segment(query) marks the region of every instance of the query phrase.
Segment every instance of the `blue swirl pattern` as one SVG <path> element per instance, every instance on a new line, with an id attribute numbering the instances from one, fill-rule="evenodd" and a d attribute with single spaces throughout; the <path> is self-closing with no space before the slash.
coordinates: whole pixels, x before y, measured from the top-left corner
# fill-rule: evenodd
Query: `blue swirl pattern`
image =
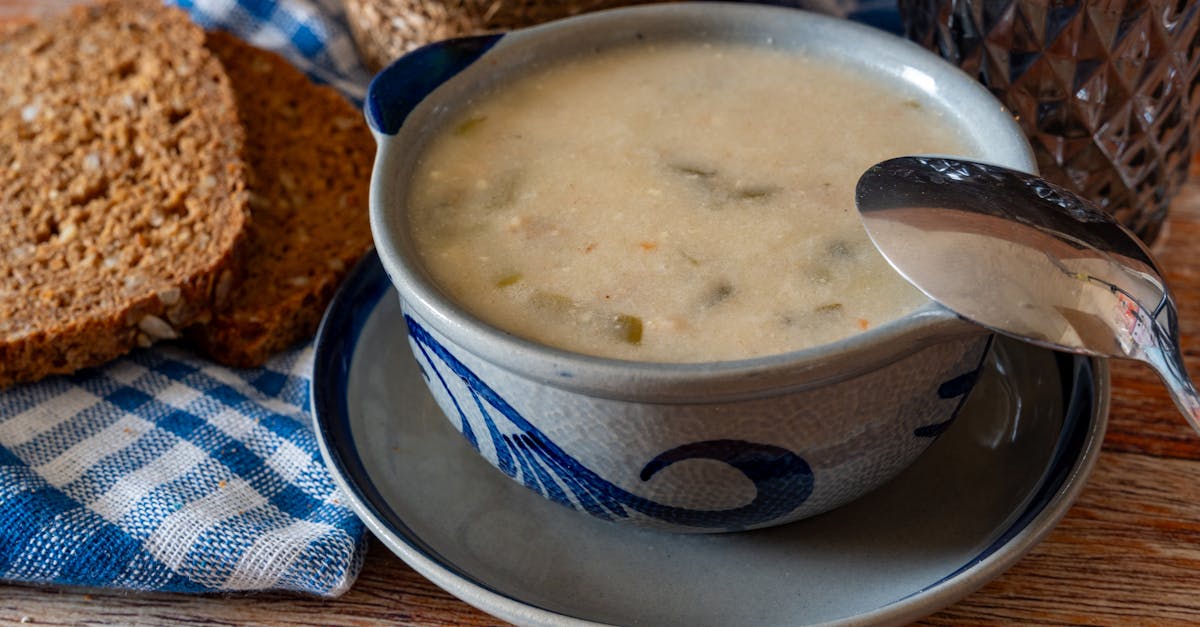
<path id="1" fill-rule="evenodd" d="M 506 474 L 544 496 L 565 506 L 586 511 L 605 520 L 630 517 L 632 511 L 666 523 L 701 529 L 734 531 L 761 525 L 794 511 L 808 499 L 813 489 L 813 472 L 804 459 L 792 452 L 776 446 L 731 439 L 710 440 L 683 445 L 661 453 L 647 463 L 640 473 L 641 480 L 649 480 L 667 467 L 686 460 L 703 459 L 719 461 L 741 472 L 756 488 L 756 497 L 743 506 L 718 510 L 700 510 L 667 505 L 633 494 L 606 480 L 564 452 L 438 342 L 419 323 L 405 315 L 408 331 L 428 368 L 425 377 L 436 377 L 436 384 L 446 392 L 458 415 L 460 432 L 475 449 L 480 450 L 479 439 L 463 403 L 480 418 L 496 455 L 496 465 Z M 471 396 L 469 400 L 456 398 L 446 378 L 451 375 L 464 383 Z M 505 420 L 515 429 L 502 430 L 496 421 Z"/>
<path id="2" fill-rule="evenodd" d="M 664 469 L 683 461 L 703 459 L 721 462 L 743 474 L 755 487 L 755 497 L 743 506 L 716 510 L 691 509 L 659 503 L 618 487 L 567 454 L 443 346 L 410 316 L 404 315 L 408 331 L 424 361 L 423 373 L 445 392 L 458 418 L 458 429 L 474 449 L 480 451 L 480 437 L 487 437 L 496 456 L 496 466 L 509 476 L 551 500 L 607 520 L 630 517 L 632 511 L 668 524 L 707 530 L 733 531 L 757 527 L 786 515 L 805 503 L 814 490 L 814 475 L 808 463 L 796 453 L 777 446 L 734 439 L 708 440 L 682 445 L 658 454 L 641 468 L 640 479 L 647 482 Z M 947 420 L 917 428 L 912 435 L 918 438 L 936 438 L 951 425 L 982 366 L 982 359 L 977 368 L 944 382 L 937 391 L 942 400 L 961 399 Z M 471 398 L 459 399 L 446 377 L 460 379 Z M 485 432 L 478 434 L 468 415 L 476 415 Z"/>

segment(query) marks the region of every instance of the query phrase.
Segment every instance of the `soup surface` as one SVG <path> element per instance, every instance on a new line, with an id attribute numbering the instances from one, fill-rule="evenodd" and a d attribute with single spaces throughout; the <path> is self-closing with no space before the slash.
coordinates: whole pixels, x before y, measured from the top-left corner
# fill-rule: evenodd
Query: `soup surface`
<path id="1" fill-rule="evenodd" d="M 739 359 L 794 350 L 833 341 L 896 318 L 927 301 L 891 269 L 869 241 L 853 204 L 856 178 L 871 165 L 889 157 L 915 153 L 970 154 L 958 131 L 916 95 L 790 52 L 733 44 L 673 43 L 615 49 L 546 67 L 475 101 L 437 136 L 420 160 L 409 197 L 410 226 L 423 263 L 444 292 L 474 315 L 504 330 L 541 343 L 581 353 L 638 361 L 693 362 Z"/>

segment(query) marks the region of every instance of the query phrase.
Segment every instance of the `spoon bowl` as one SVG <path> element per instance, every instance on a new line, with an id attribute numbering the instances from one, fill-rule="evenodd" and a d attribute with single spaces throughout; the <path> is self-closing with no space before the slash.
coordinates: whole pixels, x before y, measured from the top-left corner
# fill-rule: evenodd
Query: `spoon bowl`
<path id="1" fill-rule="evenodd" d="M 1176 404 L 1195 429 L 1200 432 L 1200 397 L 1187 374 L 1179 344 L 1176 307 L 1165 281 L 1149 250 L 1132 232 L 1076 194 L 1036 176 L 1003 167 L 954 158 L 911 156 L 881 162 L 864 173 L 857 184 L 856 202 L 868 234 L 881 253 L 898 272 L 931 299 L 968 320 L 1002 334 L 1045 347 L 1087 355 L 1134 359 L 1148 363 L 1161 376 Z"/>

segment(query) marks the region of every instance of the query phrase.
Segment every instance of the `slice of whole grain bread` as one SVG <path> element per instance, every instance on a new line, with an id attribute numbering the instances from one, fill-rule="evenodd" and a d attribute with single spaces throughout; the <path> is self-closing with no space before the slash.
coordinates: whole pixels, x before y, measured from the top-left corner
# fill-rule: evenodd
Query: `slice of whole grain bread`
<path id="1" fill-rule="evenodd" d="M 241 121 L 245 129 L 248 185 L 254 219 L 250 227 L 245 279 L 234 290 L 228 308 L 215 314 L 212 320 L 187 331 L 190 338 L 216 361 L 235 367 L 259 366 L 271 355 L 313 335 L 337 286 L 352 264 L 372 246 L 368 214 L 368 191 L 374 144 L 361 113 L 333 88 L 316 85 L 280 55 L 254 47 L 224 32 L 211 32 L 207 44 L 223 63 L 232 81 Z"/>
<path id="2" fill-rule="evenodd" d="M 158 0 L 127 0 L 85 7 L 13 29 L 0 38 L 0 258 L 0 387 L 100 364 L 136 347 L 177 336 L 177 330 L 208 317 L 237 282 L 238 252 L 248 217 L 241 152 L 243 139 L 231 88 L 221 65 L 204 46 L 204 34 L 181 10 L 165 8 Z"/>

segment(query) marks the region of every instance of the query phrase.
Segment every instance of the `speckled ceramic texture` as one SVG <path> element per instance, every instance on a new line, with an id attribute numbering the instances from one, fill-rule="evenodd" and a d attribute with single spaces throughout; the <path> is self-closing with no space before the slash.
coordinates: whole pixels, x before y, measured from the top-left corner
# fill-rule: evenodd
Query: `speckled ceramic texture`
<path id="1" fill-rule="evenodd" d="M 896 37 L 863 26 L 802 11 L 754 5 L 705 3 L 653 5 L 592 14 L 512 33 L 454 40 L 413 52 L 376 76 L 364 107 L 379 144 L 371 191 L 372 229 L 383 266 L 400 294 L 412 351 L 439 406 L 472 446 L 501 471 L 551 500 L 605 519 L 682 532 L 732 531 L 781 524 L 827 511 L 878 487 L 914 461 L 950 423 L 974 381 L 989 336 L 932 304 L 900 319 L 836 343 L 771 357 L 706 364 L 648 364 L 589 357 L 537 345 L 489 327 L 444 297 L 419 266 L 404 220 L 407 183 L 421 149 L 465 101 L 542 61 L 636 41 L 684 38 L 758 43 L 842 63 L 919 92 L 994 162 L 1031 172 L 1034 166 L 1029 149 L 1013 120 L 982 87 L 930 53 Z"/>

